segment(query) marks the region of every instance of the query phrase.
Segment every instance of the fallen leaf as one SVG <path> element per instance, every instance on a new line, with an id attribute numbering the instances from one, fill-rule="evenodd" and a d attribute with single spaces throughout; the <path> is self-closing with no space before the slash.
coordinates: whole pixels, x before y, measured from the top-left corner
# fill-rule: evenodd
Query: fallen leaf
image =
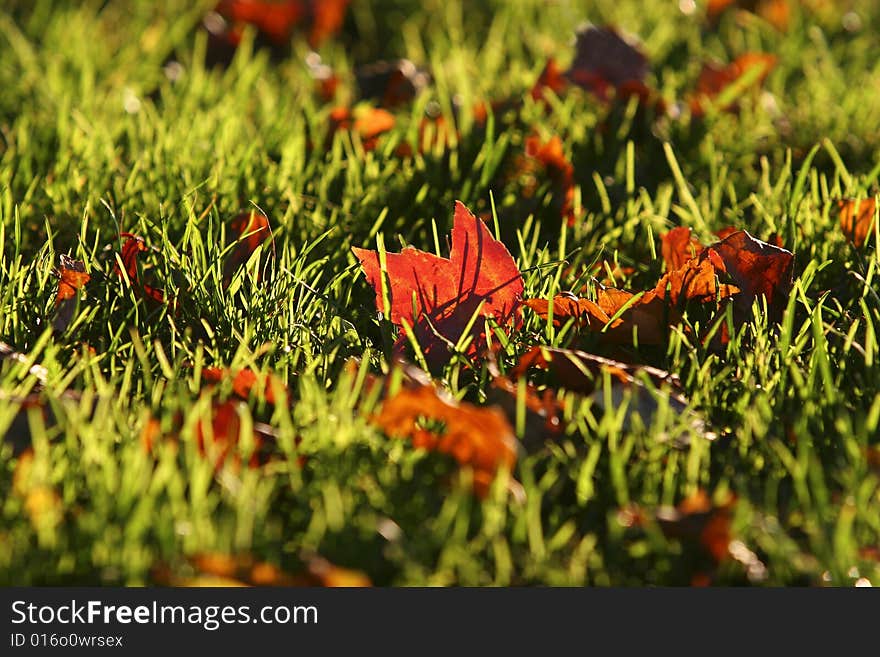
<path id="1" fill-rule="evenodd" d="M 858 201 L 854 199 L 837 200 L 841 228 L 849 241 L 859 248 L 863 246 L 872 232 L 874 227 L 876 212 L 876 198 L 872 197 Z"/>
<path id="2" fill-rule="evenodd" d="M 276 397 L 276 389 L 282 393 L 282 403 L 286 403 L 289 391 L 286 385 L 276 376 L 270 373 L 265 376 L 255 373 L 251 368 L 244 368 L 236 371 L 228 368 L 212 367 L 202 368 L 202 378 L 208 383 L 218 383 L 231 378 L 233 392 L 241 399 L 248 400 L 255 388 L 262 388 L 264 397 L 269 403 L 274 405 L 279 401 Z"/>
<path id="3" fill-rule="evenodd" d="M 294 26 L 307 16 L 307 7 L 302 0 L 282 0 L 278 1 L 256 0 L 223 0 L 214 8 L 218 14 L 233 24 L 229 31 L 228 39 L 236 44 L 240 41 L 243 24 L 253 25 L 277 45 L 285 44 L 290 39 Z"/>
<path id="4" fill-rule="evenodd" d="M 358 68 L 355 73 L 355 77 L 361 99 L 368 99 L 378 101 L 382 107 L 393 108 L 411 101 L 427 87 L 431 79 L 430 73 L 426 69 L 418 67 L 411 61 L 407 59 L 375 62 Z"/>
<path id="5" fill-rule="evenodd" d="M 624 403 L 628 404 L 622 426 L 626 431 L 633 427 L 635 418 L 639 418 L 641 427 L 652 428 L 662 403 L 668 405 L 675 417 L 687 419 L 671 435 L 654 433 L 653 438 L 658 441 L 672 439 L 679 444 L 687 444 L 694 433 L 712 441 L 717 435 L 707 429 L 704 419 L 689 407 L 689 403 L 681 391 L 681 385 L 677 376 L 661 369 L 643 365 L 633 365 L 578 350 L 536 346 L 524 354 L 509 374 L 511 380 L 520 381 L 535 369 L 548 371 L 558 385 L 570 392 L 590 397 L 598 408 L 609 410 L 617 409 Z M 610 378 L 610 391 L 598 386 L 606 375 Z M 611 408 L 605 408 L 610 402 Z"/>
<path id="6" fill-rule="evenodd" d="M 238 269 L 244 267 L 257 248 L 268 240 L 271 248 L 269 258 L 274 257 L 274 241 L 269 220 L 262 212 L 251 210 L 239 214 L 231 221 L 227 242 L 235 244 L 226 259 L 223 269 L 223 288 L 228 287 Z M 259 281 L 263 271 L 263 266 L 257 269 L 257 280 Z"/>
<path id="7" fill-rule="evenodd" d="M 684 499 L 675 508 L 663 507 L 657 510 L 656 517 L 663 532 L 667 537 L 689 542 L 697 545 L 718 563 L 727 558 L 732 538 L 731 530 L 732 510 L 736 501 L 734 495 L 729 495 L 726 500 L 718 504 L 713 503 L 704 490 L 700 490 Z"/>
<path id="8" fill-rule="evenodd" d="M 364 151 L 368 152 L 374 150 L 378 143 L 378 138 L 383 134 L 393 129 L 395 125 L 395 116 L 383 109 L 365 106 L 359 106 L 353 110 L 346 107 L 338 107 L 331 110 L 330 117 L 331 126 L 330 135 L 340 130 L 346 130 L 357 134 L 360 138 Z"/>
<path id="9" fill-rule="evenodd" d="M 680 315 L 671 310 L 662 298 L 653 292 L 647 292 L 633 302 L 634 294 L 612 288 L 599 288 L 597 300 L 593 301 L 568 293 L 555 296 L 553 300 L 553 325 L 561 326 L 570 319 L 574 319 L 576 328 L 595 332 L 602 341 L 614 344 L 632 344 L 635 330 L 639 344 L 663 344 L 667 341 L 668 326 L 680 320 Z M 550 318 L 549 301 L 542 299 L 529 299 L 524 303 L 544 319 Z M 618 318 L 611 319 L 627 303 L 632 303 Z"/>
<path id="10" fill-rule="evenodd" d="M 156 303 L 160 304 L 164 303 L 164 295 L 163 291 L 151 285 L 141 282 L 138 269 L 138 258 L 140 253 L 148 251 L 145 241 L 141 238 L 131 234 L 124 233 L 119 236 L 126 238 L 121 251 L 120 256 L 125 272 L 134 292 L 137 297 L 144 296 Z M 124 280 L 123 270 L 117 262 L 114 266 L 115 273 Z"/>
<path id="11" fill-rule="evenodd" d="M 740 291 L 736 296 L 736 301 L 750 310 L 753 300 L 765 296 L 772 319 L 777 320 L 786 304 L 793 284 L 794 255 L 789 251 L 754 238 L 747 231 L 738 231 L 707 248 L 708 255 L 717 254 L 723 264 L 723 269 Z"/>
<path id="12" fill-rule="evenodd" d="M 636 375 L 644 372 L 657 387 L 667 382 L 677 387 L 680 383 L 677 376 L 668 372 L 649 366 L 629 364 L 582 351 L 544 346 L 534 346 L 521 356 L 516 366 L 511 370 L 510 375 L 514 380 L 525 377 L 530 370 L 540 369 L 549 371 L 566 390 L 587 395 L 595 391 L 595 382 L 606 372 L 621 383 L 629 385 L 637 382 Z"/>
<path id="13" fill-rule="evenodd" d="M 473 467 L 475 492 L 486 495 L 498 470 L 502 468 L 512 469 L 517 459 L 517 442 L 512 429 L 501 410 L 493 407 L 478 407 L 466 402 L 459 402 L 442 395 L 431 385 L 400 389 L 402 390 L 383 402 L 380 412 L 372 417 L 372 422 L 390 437 L 411 439 L 413 446 L 450 455 L 461 465 Z"/>
<path id="14" fill-rule="evenodd" d="M 555 95 L 560 95 L 568 85 L 568 80 L 565 74 L 556 63 L 554 59 L 550 58 L 547 62 L 538 79 L 529 92 L 530 95 L 535 101 L 544 99 L 546 90 L 551 90 Z"/>
<path id="15" fill-rule="evenodd" d="M 312 19 L 312 28 L 309 32 L 309 44 L 314 48 L 320 46 L 325 40 L 338 32 L 345 21 L 345 13 L 351 0 L 309 0 L 309 7 Z"/>
<path id="16" fill-rule="evenodd" d="M 791 16 L 790 0 L 709 0 L 706 11 L 706 16 L 710 23 L 717 24 L 723 14 L 728 10 L 734 8 L 741 11 L 746 11 L 761 17 L 780 31 L 786 31 L 789 27 Z"/>
<path id="17" fill-rule="evenodd" d="M 775 66 L 777 58 L 772 54 L 750 52 L 742 55 L 730 64 L 726 65 L 708 62 L 704 63 L 697 82 L 695 92 L 690 102 L 691 112 L 695 118 L 705 115 L 706 107 L 714 103 L 720 111 L 737 110 L 737 98 L 743 90 L 733 89 L 748 73 L 750 86 L 760 86 Z M 726 98 L 730 89 L 738 92 L 732 98 Z"/>
<path id="18" fill-rule="evenodd" d="M 493 237 L 483 222 L 476 217 L 460 202 L 455 204 L 451 254 L 448 259 L 409 247 L 398 254 L 386 253 L 386 269 L 381 269 L 378 252 L 357 248 L 352 249 L 376 294 L 376 307 L 399 327 L 410 326 L 426 357 L 436 364 L 448 355 L 450 344 L 457 344 L 473 315 L 478 315 L 468 334 L 471 340 L 467 353 L 474 356 L 485 344 L 485 331 L 478 319 L 493 316 L 500 326 L 518 325 L 520 320 L 520 299 L 523 289 L 522 279 L 515 262 L 504 244 Z M 383 301 L 383 276 L 387 284 L 387 292 L 390 306 L 386 308 Z M 406 343 L 405 333 L 401 332 L 395 347 L 400 351 Z"/>
<path id="19" fill-rule="evenodd" d="M 700 254 L 703 249 L 702 244 L 694 237 L 690 228 L 684 227 L 676 227 L 661 235 L 662 251 L 662 256 L 668 272 L 683 267 L 686 262 Z"/>
<path id="20" fill-rule="evenodd" d="M 246 553 L 232 555 L 220 552 L 203 552 L 194 555 L 186 560 L 185 566 L 174 569 L 161 562 L 153 566 L 151 573 L 154 582 L 161 585 L 185 587 L 262 586 L 289 587 L 315 586 L 332 587 L 372 587 L 371 579 L 363 572 L 340 567 L 315 554 L 304 559 L 305 572 L 291 575 L 272 563 L 258 560 Z"/>
<path id="21" fill-rule="evenodd" d="M 53 328 L 56 333 L 63 333 L 70 324 L 77 307 L 79 293 L 92 278 L 85 270 L 85 264 L 81 261 L 73 259 L 61 253 L 60 258 L 60 267 L 56 272 L 59 278 L 58 288 L 55 303 L 56 309 L 53 321 Z"/>
<path id="22" fill-rule="evenodd" d="M 562 140 L 556 135 L 545 141 L 535 135 L 531 135 L 525 139 L 525 149 L 526 157 L 533 159 L 545 169 L 547 174 L 559 190 L 562 200 L 560 212 L 570 226 L 574 225 L 577 219 L 574 209 L 574 167 L 564 154 Z"/>
<path id="23" fill-rule="evenodd" d="M 196 443 L 200 454 L 212 462 L 216 471 L 221 470 L 227 463 L 228 457 L 232 457 L 230 462 L 233 468 L 239 468 L 241 461 L 239 446 L 242 442 L 244 425 L 239 414 L 247 412 L 246 407 L 242 402 L 229 400 L 221 402 L 212 402 L 208 416 L 200 419 L 195 426 Z M 254 447 L 247 464 L 251 468 L 258 467 L 266 462 L 267 436 L 252 425 L 251 438 Z"/>
<path id="24" fill-rule="evenodd" d="M 641 45 L 632 37 L 623 35 L 613 28 L 609 27 L 600 28 L 592 25 L 577 30 L 576 52 L 573 62 L 565 75 L 575 84 L 590 90 L 603 100 L 610 100 L 612 90 L 628 92 L 644 88 L 644 82 L 649 69 L 648 60 L 641 50 Z"/>

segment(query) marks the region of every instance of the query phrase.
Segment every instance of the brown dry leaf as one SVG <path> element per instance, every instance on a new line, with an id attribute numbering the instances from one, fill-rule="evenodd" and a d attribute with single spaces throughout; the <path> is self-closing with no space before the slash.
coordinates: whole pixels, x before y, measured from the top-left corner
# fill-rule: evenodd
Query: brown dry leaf
<path id="1" fill-rule="evenodd" d="M 595 381 L 602 376 L 604 372 L 608 372 L 612 379 L 627 385 L 637 383 L 636 374 L 645 373 L 657 387 L 667 382 L 678 387 L 678 376 L 650 366 L 633 365 L 578 350 L 536 346 L 525 352 L 509 375 L 515 380 L 523 377 L 533 369 L 549 370 L 565 389 L 581 394 L 592 394 L 595 389 Z"/>
<path id="2" fill-rule="evenodd" d="M 849 241 L 853 243 L 857 248 L 861 248 L 866 242 L 869 236 L 873 232 L 876 213 L 876 198 L 872 197 L 858 201 L 854 199 L 837 200 L 841 228 Z"/>
<path id="3" fill-rule="evenodd" d="M 686 261 L 682 267 L 668 272 L 660 279 L 654 289 L 645 296 L 653 294 L 662 299 L 666 298 L 671 305 L 678 307 L 681 302 L 694 301 L 702 303 L 709 303 L 726 298 L 740 291 L 736 286 L 718 283 L 717 277 L 726 271 L 724 261 L 711 248 L 703 251 L 700 256 Z"/>
<path id="4" fill-rule="evenodd" d="M 431 385 L 401 389 L 396 395 L 384 401 L 380 412 L 371 418 L 373 423 L 389 436 L 410 439 L 414 446 L 451 455 L 460 465 L 473 467 L 475 491 L 481 496 L 487 493 L 497 471 L 502 468 L 512 470 L 517 460 L 517 441 L 509 422 L 498 408 L 476 406 L 466 402 L 457 402 L 441 394 Z M 425 421 L 443 424 L 441 431 L 426 428 Z"/>
<path id="5" fill-rule="evenodd" d="M 603 341 L 614 344 L 632 344 L 636 338 L 640 344 L 653 345 L 664 344 L 668 338 L 669 327 L 680 323 L 685 305 L 690 302 L 705 304 L 715 303 L 736 295 L 750 307 L 752 298 L 759 293 L 768 293 L 771 301 L 775 298 L 772 292 L 785 292 L 785 274 L 779 254 L 791 253 L 756 240 L 742 231 L 701 251 L 699 256 L 688 259 L 683 265 L 664 274 L 655 286 L 638 297 L 627 291 L 601 286 L 597 289 L 595 301 L 564 292 L 553 299 L 553 322 L 558 326 L 573 318 L 576 328 L 599 332 Z M 545 320 L 550 315 L 549 302 L 543 299 L 528 299 L 523 302 Z M 729 274 L 738 286 L 719 283 L 718 275 Z M 669 262 L 681 256 L 670 240 Z M 678 240 L 690 246 L 689 235 L 680 232 Z M 788 280 L 790 285 L 791 269 L 789 261 Z"/>
<path id="6" fill-rule="evenodd" d="M 702 258 L 714 258 L 716 253 L 723 265 L 723 269 L 740 291 L 736 296 L 735 301 L 741 308 L 751 310 L 752 301 L 762 296 L 766 298 L 771 320 L 778 321 L 787 302 L 793 283 L 794 255 L 789 251 L 756 239 L 745 231 L 738 231 L 707 248 Z M 714 268 L 721 269 L 715 262 Z"/>
<path id="7" fill-rule="evenodd" d="M 684 266 L 687 261 L 702 253 L 703 247 L 699 240 L 694 237 L 690 228 L 684 227 L 676 227 L 661 235 L 662 251 L 662 256 L 668 271 L 674 271 Z"/>
<path id="8" fill-rule="evenodd" d="M 275 252 L 274 241 L 269 220 L 262 212 L 253 210 L 240 213 L 230 222 L 230 230 L 227 236 L 227 244 L 236 244 L 227 257 L 223 269 L 223 288 L 228 287 L 238 269 L 244 267 L 253 253 L 265 242 L 269 240 L 271 249 L 269 258 L 274 257 Z M 257 269 L 257 281 L 262 277 L 263 267 Z"/>
<path id="9" fill-rule="evenodd" d="M 714 504 L 704 490 L 700 490 L 683 500 L 675 508 L 663 507 L 657 510 L 656 518 L 664 534 L 668 537 L 697 544 L 717 563 L 728 557 L 732 538 L 731 531 L 732 510 L 737 499 L 730 493 L 724 501 Z"/>

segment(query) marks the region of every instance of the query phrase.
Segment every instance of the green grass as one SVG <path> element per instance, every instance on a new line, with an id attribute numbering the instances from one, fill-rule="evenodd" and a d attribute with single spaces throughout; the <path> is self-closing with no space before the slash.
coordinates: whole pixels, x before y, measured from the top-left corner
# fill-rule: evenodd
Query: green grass
<path id="1" fill-rule="evenodd" d="M 848 243 L 837 222 L 836 198 L 876 194 L 880 169 L 880 45 L 880 10 L 872 0 L 852 1 L 860 29 L 847 31 L 839 8 L 797 12 L 784 35 L 759 20 L 724 19 L 716 31 L 670 2 L 483 2 L 354 0 L 343 35 L 321 47 L 322 59 L 344 75 L 357 65 L 403 55 L 431 69 L 435 80 L 424 96 L 396 111 L 397 125 L 371 153 L 346 132 L 324 145 L 330 107 L 314 95 L 301 34 L 281 60 L 245 43 L 227 69 L 205 69 L 205 36 L 196 28 L 208 2 L 17 2 L 0 12 L 0 336 L 25 358 L 0 364 L 0 584 L 150 584 L 152 567 L 202 552 L 249 553 L 296 573 L 309 552 L 366 573 L 380 585 L 681 585 L 707 574 L 715 584 L 851 585 L 860 578 L 880 582 L 876 548 L 880 542 L 880 474 L 867 455 L 880 444 L 880 306 L 876 234 L 859 250 Z M 630 413 L 602 382 L 593 398 L 567 394 L 563 433 L 545 444 L 518 423 L 525 449 L 513 473 L 525 497 L 508 495 L 502 480 L 481 500 L 452 459 L 385 436 L 368 421 L 378 402 L 364 394 L 364 376 L 389 372 L 394 328 L 381 317 L 349 247 L 410 245 L 443 252 L 456 198 L 478 213 L 495 209 L 500 233 L 524 274 L 528 298 L 580 287 L 586 267 L 603 258 L 635 269 L 622 285 L 635 291 L 651 288 L 662 271 L 659 234 L 678 224 L 692 227 L 706 244 L 714 231 L 732 224 L 764 239 L 777 232 L 795 255 L 795 284 L 781 327 L 768 326 L 760 309 L 722 353 L 711 353 L 677 330 L 664 348 L 632 350 L 632 359 L 678 373 L 692 413 L 679 414 L 661 393 L 653 414 Z M 618 25 L 642 38 L 652 63 L 651 83 L 669 101 L 685 99 L 705 58 L 731 59 L 748 50 L 772 51 L 780 60 L 762 90 L 745 94 L 739 113 L 654 121 L 631 108 L 605 107 L 579 90 L 496 117 L 483 129 L 461 112 L 457 144 L 405 160 L 394 154 L 397 144 L 414 140 L 423 111 L 432 102 L 452 121 L 452 105 L 525 94 L 551 55 L 565 65 L 572 56 L 573 27 L 584 20 Z M 196 450 L 195 426 L 211 412 L 198 372 L 209 364 L 272 371 L 291 388 L 291 405 L 273 406 L 255 394 L 242 418 L 272 427 L 275 457 L 262 467 L 215 470 Z M 733 491 L 732 536 L 747 548 L 715 565 L 695 541 L 665 535 L 654 515 L 702 488 L 718 500 Z M 584 219 L 562 228 L 553 184 L 542 180 L 530 199 L 512 170 L 526 135 L 560 135 L 573 165 Z M 240 209 L 256 205 L 273 221 L 277 257 L 267 280 L 257 282 L 252 268 L 225 290 L 221 284 L 228 222 Z M 143 258 L 181 311 L 139 300 L 113 270 L 120 231 L 138 233 L 155 249 Z M 507 369 L 532 345 L 571 346 L 603 354 L 594 337 L 548 325 L 527 310 L 523 328 L 502 339 L 498 364 Z M 60 253 L 82 260 L 93 277 L 69 327 L 60 335 L 51 329 Z M 488 365 L 458 354 L 434 378 L 458 399 L 484 405 L 490 395 Z M 39 505 L 14 482 L 21 447 L 32 446 L 31 485 L 54 490 L 59 501 Z M 147 454 L 139 437 L 151 416 L 169 432 L 180 416 L 180 444 Z M 173 53 L 185 74 L 172 83 L 162 66 Z M 41 405 L 21 406 L 33 391 Z M 639 508 L 645 522 L 626 521 Z"/>

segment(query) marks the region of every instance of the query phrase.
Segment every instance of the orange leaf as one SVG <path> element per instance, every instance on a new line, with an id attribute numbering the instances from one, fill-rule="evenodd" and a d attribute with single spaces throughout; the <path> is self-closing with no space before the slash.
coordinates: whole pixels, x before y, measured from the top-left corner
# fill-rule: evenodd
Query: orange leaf
<path id="1" fill-rule="evenodd" d="M 120 256 L 129 281 L 132 285 L 136 296 L 144 295 L 156 303 L 164 303 L 164 292 L 146 283 L 141 284 L 138 272 L 138 258 L 140 253 L 149 250 L 143 239 L 124 232 L 120 237 L 127 237 L 126 241 L 123 245 Z M 122 270 L 117 262 L 114 266 L 114 271 L 120 278 L 124 278 Z"/>
<path id="2" fill-rule="evenodd" d="M 78 293 L 90 280 L 91 276 L 86 272 L 84 263 L 61 254 L 60 258 L 61 266 L 56 272 L 59 277 L 58 287 L 55 304 L 56 312 L 53 321 L 53 329 L 58 333 L 64 332 L 72 320 L 77 305 Z"/>
<path id="3" fill-rule="evenodd" d="M 775 65 L 777 58 L 772 54 L 750 52 L 742 55 L 727 66 L 711 63 L 704 63 L 696 85 L 695 94 L 691 101 L 691 112 L 696 118 L 701 116 L 705 113 L 704 104 L 720 95 L 730 86 L 752 69 L 759 69 L 757 76 L 753 83 L 756 87 L 761 85 Z M 734 110 L 737 102 L 731 101 L 718 109 L 725 110 Z"/>
<path id="4" fill-rule="evenodd" d="M 312 16 L 312 25 L 309 37 L 310 46 L 317 48 L 325 39 L 337 33 L 343 25 L 346 13 L 350 0 L 311 0 L 310 5 Z"/>
<path id="5" fill-rule="evenodd" d="M 306 8 L 301 0 L 285 0 L 272 2 L 265 0 L 222 0 L 215 9 L 217 13 L 234 23 L 253 25 L 274 42 L 279 45 L 286 43 L 290 38 L 294 26 L 306 16 Z M 240 29 L 234 31 L 240 34 Z"/>
<path id="6" fill-rule="evenodd" d="M 520 298 L 524 284 L 515 262 L 504 244 L 493 237 L 483 222 L 472 214 L 462 203 L 456 202 L 452 235 L 452 247 L 449 259 L 409 247 L 398 254 L 386 253 L 386 271 L 381 270 L 378 252 L 358 248 L 352 248 L 376 294 L 376 307 L 401 328 L 405 322 L 411 327 L 426 356 L 436 363 L 448 354 L 448 343 L 457 343 L 475 312 L 481 317 L 493 316 L 502 327 L 520 322 Z M 478 318 L 470 330 L 471 342 L 467 352 L 472 355 L 485 345 L 485 331 Z M 382 277 L 386 277 L 390 308 L 383 306 Z M 402 332 L 395 345 L 400 351 L 407 340 Z"/>
<path id="7" fill-rule="evenodd" d="M 56 299 L 56 308 L 65 300 L 76 298 L 78 290 L 82 289 L 91 279 L 90 275 L 85 271 L 85 266 L 82 261 L 74 260 L 63 254 L 60 256 L 61 266 L 58 272 L 60 278 L 58 288 Z"/>
<path id="8" fill-rule="evenodd" d="M 243 400 L 248 400 L 254 387 L 261 383 L 262 377 L 249 368 L 234 371 L 227 368 L 213 367 L 207 367 L 202 370 L 202 376 L 206 382 L 219 383 L 231 376 L 233 380 L 232 387 L 235 394 Z M 288 392 L 287 386 L 277 377 L 270 373 L 265 377 L 264 392 L 265 399 L 271 404 L 276 404 L 275 388 L 282 390 L 282 394 L 286 399 Z"/>
<path id="9" fill-rule="evenodd" d="M 547 62 L 538 79 L 530 91 L 531 97 L 536 101 L 544 98 L 545 90 L 548 89 L 558 95 L 567 87 L 568 81 L 564 74 L 552 58 L 547 61 Z"/>
<path id="10" fill-rule="evenodd" d="M 475 490 L 482 495 L 487 492 L 496 472 L 501 468 L 513 469 L 517 458 L 517 441 L 504 414 L 496 408 L 485 408 L 440 397 L 432 385 L 401 389 L 396 395 L 384 401 L 380 412 L 371 420 L 389 436 L 410 439 L 415 446 L 450 455 L 463 466 L 473 466 Z M 422 425 L 424 420 L 443 423 L 442 430 L 432 430 Z"/>
<path id="11" fill-rule="evenodd" d="M 223 288 L 228 287 L 238 269 L 244 266 L 259 246 L 270 239 L 271 253 L 274 257 L 274 242 L 269 220 L 263 213 L 252 210 L 238 214 L 230 223 L 230 231 L 227 237 L 228 242 L 236 241 L 235 245 L 227 257 L 223 269 Z M 262 271 L 258 269 L 258 281 Z"/>
<path id="12" fill-rule="evenodd" d="M 791 14 L 790 0 L 709 0 L 707 7 L 707 18 L 712 23 L 717 23 L 721 15 L 731 8 L 750 12 L 759 16 L 781 31 L 787 31 L 790 22 Z"/>
<path id="13" fill-rule="evenodd" d="M 574 225 L 576 218 L 573 205 L 574 201 L 574 168 L 564 154 L 562 140 L 556 135 L 544 143 L 538 136 L 533 135 L 526 138 L 525 145 L 526 156 L 535 160 L 546 169 L 547 174 L 560 189 L 562 200 L 561 214 L 567 221 L 569 225 Z"/>
<path id="14" fill-rule="evenodd" d="M 684 500 L 675 508 L 660 508 L 657 513 L 657 520 L 664 534 L 668 537 L 695 543 L 711 556 L 716 563 L 726 559 L 729 553 L 729 546 L 732 539 L 731 530 L 732 509 L 735 503 L 735 497 L 731 495 L 722 503 L 715 506 L 704 490 L 700 490 Z"/>
<path id="15" fill-rule="evenodd" d="M 211 407 L 210 417 L 197 422 L 195 429 L 195 436 L 200 454 L 210 460 L 218 471 L 225 465 L 228 457 L 233 455 L 232 464 L 236 469 L 240 463 L 240 457 L 238 453 L 238 447 L 241 437 L 242 422 L 238 410 L 245 408 L 242 403 L 229 400 L 224 402 L 214 402 Z M 260 451 L 263 446 L 264 438 L 256 431 L 252 432 L 254 448 L 247 465 L 252 468 L 258 467 L 261 463 L 261 456 Z"/>
<path id="16" fill-rule="evenodd" d="M 247 553 L 234 555 L 218 552 L 203 552 L 190 557 L 187 570 L 194 571 L 194 574 L 179 575 L 165 564 L 157 564 L 152 569 L 152 578 L 161 585 L 200 587 L 223 586 L 281 586 L 292 587 L 305 586 L 344 587 L 368 587 L 372 585 L 369 577 L 361 572 L 340 567 L 319 556 L 312 556 L 305 560 L 306 571 L 299 574 L 290 574 L 273 564 L 255 559 Z"/>
<path id="17" fill-rule="evenodd" d="M 876 199 L 872 197 L 857 202 L 853 199 L 839 200 L 838 204 L 840 225 L 847 238 L 858 248 L 864 245 L 873 229 L 876 209 Z"/>
<path id="18" fill-rule="evenodd" d="M 694 237 L 690 228 L 684 227 L 676 227 L 661 235 L 662 249 L 662 255 L 668 271 L 672 271 L 680 268 L 690 259 L 700 254 L 703 248 L 700 242 Z"/>
<path id="19" fill-rule="evenodd" d="M 628 344 L 633 342 L 633 329 L 636 328 L 639 344 L 665 344 L 667 332 L 666 306 L 662 298 L 651 292 L 644 294 L 611 323 L 611 317 L 619 311 L 634 295 L 630 293 L 612 288 L 604 288 L 599 291 L 596 302 L 567 294 L 554 296 L 554 325 L 561 325 L 573 317 L 576 327 L 596 332 L 601 340 L 614 344 Z M 549 304 L 547 300 L 539 299 L 529 299 L 524 303 L 544 319 L 549 318 Z"/>
<path id="20" fill-rule="evenodd" d="M 331 127 L 331 135 L 338 130 L 347 130 L 357 133 L 361 140 L 364 150 L 368 152 L 375 149 L 379 138 L 382 134 L 391 130 L 395 124 L 395 116 L 385 110 L 378 108 L 360 106 L 353 111 L 345 107 L 337 107 L 332 110 L 330 115 Z"/>

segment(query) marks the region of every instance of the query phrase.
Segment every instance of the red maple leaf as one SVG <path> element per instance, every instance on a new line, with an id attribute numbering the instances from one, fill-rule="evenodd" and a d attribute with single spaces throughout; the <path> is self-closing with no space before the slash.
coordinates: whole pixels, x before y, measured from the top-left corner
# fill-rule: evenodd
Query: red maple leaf
<path id="1" fill-rule="evenodd" d="M 473 356 L 485 343 L 484 325 L 479 318 L 493 316 L 501 326 L 520 323 L 520 299 L 524 288 L 521 275 L 514 260 L 503 243 L 493 238 L 486 226 L 460 202 L 456 202 L 450 255 L 448 259 L 410 247 L 398 254 L 386 253 L 386 278 L 391 321 L 401 327 L 405 324 L 411 327 L 425 355 L 434 363 L 448 355 L 450 345 L 458 342 L 475 312 L 479 315 L 469 331 L 471 339 L 467 353 Z M 354 253 L 361 263 L 368 281 L 375 289 L 377 309 L 389 316 L 389 310 L 383 306 L 382 271 L 378 252 L 353 247 Z M 395 346 L 399 351 L 406 342 L 405 332 L 401 332 Z"/>

